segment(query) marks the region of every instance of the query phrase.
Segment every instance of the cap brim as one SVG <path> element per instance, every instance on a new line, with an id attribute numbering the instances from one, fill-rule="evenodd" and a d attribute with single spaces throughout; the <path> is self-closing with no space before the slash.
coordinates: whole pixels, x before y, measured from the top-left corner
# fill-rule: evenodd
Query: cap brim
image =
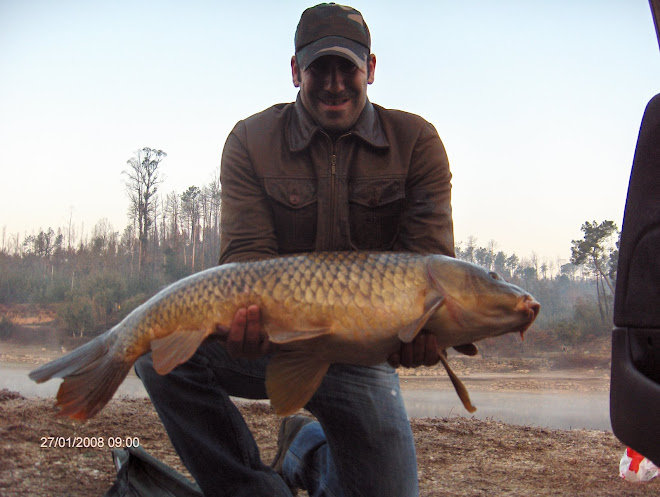
<path id="1" fill-rule="evenodd" d="M 361 44 L 346 38 L 338 36 L 329 36 L 320 39 L 304 47 L 295 54 L 299 65 L 304 71 L 313 61 L 323 56 L 330 55 L 336 55 L 347 59 L 354 63 L 358 68 L 363 69 L 366 67 L 369 49 Z"/>

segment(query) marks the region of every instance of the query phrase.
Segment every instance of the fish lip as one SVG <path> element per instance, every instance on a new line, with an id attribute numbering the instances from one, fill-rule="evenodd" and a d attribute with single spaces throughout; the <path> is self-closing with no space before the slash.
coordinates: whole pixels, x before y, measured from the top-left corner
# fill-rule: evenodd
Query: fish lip
<path id="1" fill-rule="evenodd" d="M 534 322 L 540 311 L 540 303 L 531 296 L 527 295 L 516 305 L 515 310 L 520 312 L 526 317 L 526 321 L 518 328 L 511 331 L 520 333 L 522 335 L 532 324 Z"/>
<path id="2" fill-rule="evenodd" d="M 515 307 L 515 310 L 528 315 L 532 321 L 536 319 L 540 311 L 540 303 L 533 298 L 533 297 L 529 295 L 525 295 L 518 303 Z"/>
<path id="3" fill-rule="evenodd" d="M 532 321 L 536 319 L 536 318 L 540 312 L 541 304 L 537 301 L 532 297 L 531 296 L 528 300 L 528 306 L 529 312 L 533 313 L 532 320 Z"/>

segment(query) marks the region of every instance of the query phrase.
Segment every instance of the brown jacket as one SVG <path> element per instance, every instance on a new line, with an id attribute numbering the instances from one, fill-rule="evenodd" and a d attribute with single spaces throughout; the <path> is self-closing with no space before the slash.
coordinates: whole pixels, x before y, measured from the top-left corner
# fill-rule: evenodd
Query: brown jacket
<path id="1" fill-rule="evenodd" d="M 295 103 L 279 104 L 237 123 L 226 142 L 221 163 L 222 203 L 220 264 L 288 253 L 331 250 L 395 250 L 454 255 L 453 225 L 451 207 L 451 175 L 445 150 L 435 128 L 419 116 L 374 105 L 368 101 L 353 129 L 338 138 L 336 143 L 315 124 L 298 99 Z"/>

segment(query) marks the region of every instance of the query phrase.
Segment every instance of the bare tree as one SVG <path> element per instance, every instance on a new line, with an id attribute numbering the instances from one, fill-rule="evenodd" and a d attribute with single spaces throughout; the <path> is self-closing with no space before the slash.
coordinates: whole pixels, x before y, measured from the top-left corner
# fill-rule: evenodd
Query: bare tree
<path id="1" fill-rule="evenodd" d="M 468 238 L 465 249 L 460 250 L 460 258 L 469 262 L 476 262 L 477 238 L 471 235 Z"/>
<path id="2" fill-rule="evenodd" d="M 208 187 L 204 186 L 201 192 L 200 200 L 201 214 L 201 270 L 205 270 L 206 254 L 206 248 L 210 240 L 208 233 L 208 228 L 210 224 L 211 208 L 211 200 Z"/>
<path id="3" fill-rule="evenodd" d="M 163 260 L 162 262 L 163 266 L 165 263 L 165 259 L 164 250 L 166 246 L 167 240 L 167 224 L 168 220 L 167 217 L 168 213 L 167 206 L 167 199 L 160 198 L 160 215 L 161 219 L 160 224 L 161 227 L 160 232 L 159 243 L 162 249 L 161 254 Z"/>
<path id="4" fill-rule="evenodd" d="M 67 231 L 67 251 L 70 253 L 72 250 L 75 241 L 74 239 L 75 235 L 72 221 L 73 215 L 73 206 L 70 206 L 69 213 L 69 219 Z"/>
<path id="5" fill-rule="evenodd" d="M 221 204 L 221 199 L 220 176 L 218 170 L 209 186 L 209 191 L 211 199 L 212 225 L 211 252 L 215 259 L 214 263 L 218 263 L 220 242 L 220 226 Z"/>
<path id="6" fill-rule="evenodd" d="M 191 263 L 191 268 L 194 272 L 195 264 L 195 255 L 198 237 L 198 231 L 200 212 L 200 207 L 199 203 L 201 192 L 200 187 L 192 186 L 181 195 L 181 203 L 183 212 L 188 222 L 190 229 L 189 234 L 192 246 Z"/>
<path id="7" fill-rule="evenodd" d="M 146 147 L 135 152 L 135 156 L 127 161 L 129 168 L 123 172 L 128 178 L 125 183 L 131 204 L 129 212 L 132 218 L 137 224 L 137 232 L 139 244 L 138 272 L 143 273 L 147 266 L 149 234 L 152 232 L 151 227 L 154 221 L 157 190 L 161 181 L 159 177 L 159 164 L 168 155 L 164 152 Z"/>
<path id="8" fill-rule="evenodd" d="M 181 217 L 181 210 L 180 197 L 176 192 L 172 192 L 166 196 L 166 208 L 169 218 L 169 244 L 173 251 L 178 254 L 181 247 L 183 244 L 182 254 L 185 267 L 186 263 L 185 244 L 181 243 L 181 233 L 180 229 Z"/>

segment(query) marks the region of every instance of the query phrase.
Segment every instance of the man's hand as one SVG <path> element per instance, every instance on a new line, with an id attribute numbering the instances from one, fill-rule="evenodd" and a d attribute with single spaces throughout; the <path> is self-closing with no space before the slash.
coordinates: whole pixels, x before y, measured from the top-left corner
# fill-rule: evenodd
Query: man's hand
<path id="1" fill-rule="evenodd" d="M 229 356 L 235 359 L 243 358 L 252 360 L 257 359 L 272 351 L 274 346 L 269 340 L 268 335 L 262 325 L 259 307 L 255 305 L 250 305 L 249 307 L 239 309 L 235 315 L 226 338 L 226 348 Z"/>
<path id="2" fill-rule="evenodd" d="M 411 343 L 402 343 L 399 351 L 392 354 L 388 359 L 389 364 L 396 368 L 400 366 L 407 367 L 432 366 L 438 363 L 440 359 L 440 351 L 438 350 L 437 343 L 435 336 L 427 332 L 421 331 Z"/>

